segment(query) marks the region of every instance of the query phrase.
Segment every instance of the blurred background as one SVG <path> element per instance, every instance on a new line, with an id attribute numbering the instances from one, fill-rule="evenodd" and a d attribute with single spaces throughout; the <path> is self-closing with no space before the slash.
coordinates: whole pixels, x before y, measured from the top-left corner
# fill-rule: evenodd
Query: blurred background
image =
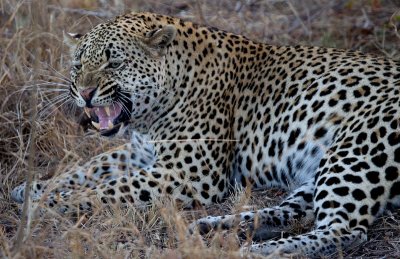
<path id="1" fill-rule="evenodd" d="M 10 29 L 9 34 L 15 29 L 28 28 L 32 20 L 27 9 L 38 8 L 40 19 L 39 25 L 43 31 L 48 31 L 57 35 L 58 29 L 86 31 L 99 22 L 106 20 L 116 15 L 128 12 L 150 11 L 174 16 L 245 35 L 249 38 L 274 44 L 309 44 L 384 53 L 393 57 L 397 57 L 398 53 L 394 53 L 395 36 L 392 24 L 398 25 L 400 18 L 400 13 L 394 14 L 400 9 L 400 2 L 396 0 L 306 0 L 299 1 L 291 0 L 191 0 L 109 0 L 36 0 L 28 1 L 0 0 L 0 6 L 2 29 Z"/>
<path id="2" fill-rule="evenodd" d="M 280 45 L 312 45 L 357 50 L 400 60 L 400 36 L 397 30 L 400 26 L 400 0 L 185 0 L 97 0 L 0 0 L 0 258 L 26 257 L 30 258 L 98 256 L 108 258 L 146 257 L 151 258 L 179 258 L 190 257 L 196 250 L 197 256 L 206 258 L 235 257 L 228 251 L 237 249 L 237 241 L 221 241 L 214 247 L 209 244 L 178 242 L 174 237 L 179 218 L 190 213 L 171 211 L 163 205 L 146 213 L 116 214 L 99 213 L 84 224 L 78 225 L 63 218 L 36 218 L 25 235 L 24 245 L 17 254 L 12 249 L 20 219 L 20 208 L 10 200 L 9 194 L 13 187 L 24 181 L 28 173 L 32 173 L 38 179 L 45 179 L 64 170 L 69 165 L 82 162 L 123 142 L 119 140 L 99 139 L 94 132 L 84 132 L 80 126 L 82 113 L 67 98 L 68 89 L 69 51 L 63 44 L 63 32 L 85 33 L 97 24 L 123 13 L 134 11 L 150 11 L 173 16 L 244 35 L 253 40 Z M 400 217 L 398 212 L 381 218 L 372 228 L 369 242 L 345 254 L 346 258 L 351 257 L 378 258 L 383 257 L 400 258 Z M 272 193 L 259 192 L 245 201 L 255 207 L 267 206 L 279 201 L 282 193 L 276 191 Z M 241 210 L 241 203 L 234 199 L 226 201 L 222 206 L 211 206 L 200 213 L 211 214 L 232 213 Z M 292 232 L 300 234 L 302 225 L 297 227 Z"/>

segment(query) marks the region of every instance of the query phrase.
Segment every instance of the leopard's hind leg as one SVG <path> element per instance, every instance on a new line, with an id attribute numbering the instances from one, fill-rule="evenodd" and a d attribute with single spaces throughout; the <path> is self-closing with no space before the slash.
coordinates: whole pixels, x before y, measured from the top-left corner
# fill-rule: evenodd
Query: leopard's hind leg
<path id="1" fill-rule="evenodd" d="M 320 163 L 320 167 L 316 176 L 315 189 L 313 200 L 314 204 L 315 229 L 309 233 L 250 246 L 250 251 L 268 254 L 278 251 L 286 253 L 299 253 L 313 257 L 327 255 L 346 250 L 353 246 L 361 244 L 367 240 L 367 230 L 377 216 L 383 212 L 389 202 L 396 200 L 397 188 L 396 183 L 399 179 L 399 174 L 392 173 L 398 171 L 400 164 L 395 162 L 397 158 L 395 154 L 400 143 L 395 143 L 390 139 L 382 139 L 375 144 L 370 146 L 371 156 L 363 156 L 358 147 L 354 148 L 346 142 L 341 142 L 332 146 L 327 154 Z M 360 137 L 365 135 L 361 132 Z"/>
<path id="2" fill-rule="evenodd" d="M 246 228 L 242 233 L 252 237 L 255 240 L 264 240 L 279 235 L 280 232 L 288 228 L 295 220 L 304 222 L 313 220 L 314 216 L 313 207 L 314 177 L 291 193 L 280 205 L 270 208 L 266 208 L 255 211 L 249 211 L 240 213 L 235 215 L 213 216 L 202 218 L 192 223 L 189 227 L 191 233 L 197 230 L 202 234 L 206 233 L 213 229 L 230 229 L 242 225 Z"/>

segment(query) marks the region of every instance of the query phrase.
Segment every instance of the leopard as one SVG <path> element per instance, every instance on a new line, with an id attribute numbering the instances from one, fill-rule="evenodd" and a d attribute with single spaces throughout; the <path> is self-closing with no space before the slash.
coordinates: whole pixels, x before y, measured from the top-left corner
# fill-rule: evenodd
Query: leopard
<path id="1" fill-rule="evenodd" d="M 243 36 L 177 18 L 152 13 L 142 12 L 121 15 L 96 26 L 84 35 L 72 34 L 66 38 L 71 52 L 70 97 L 88 118 L 93 128 L 106 138 L 126 138 L 125 144 L 94 157 L 81 165 L 72 166 L 53 179 L 35 182 L 28 191 L 33 202 L 43 200 L 46 207 L 65 213 L 79 209 L 91 211 L 98 200 L 101 206 L 132 204 L 136 206 L 148 205 L 168 196 L 186 209 L 222 202 L 235 188 L 265 189 L 277 188 L 286 192 L 287 196 L 275 206 L 226 215 L 199 218 L 189 225 L 188 235 L 202 234 L 221 229 L 228 230 L 242 225 L 255 242 L 243 246 L 240 251 L 268 255 L 277 252 L 317 257 L 343 251 L 366 241 L 368 229 L 377 217 L 388 211 L 398 208 L 400 204 L 400 62 L 385 57 L 348 50 L 310 46 L 279 46 L 255 41 Z M 315 224 L 308 232 L 277 239 L 271 239 L 282 231 L 288 230 L 293 221 L 302 222 L 311 221 Z M 23 202 L 26 184 L 22 183 L 12 191 L 11 196 L 17 202 Z"/>

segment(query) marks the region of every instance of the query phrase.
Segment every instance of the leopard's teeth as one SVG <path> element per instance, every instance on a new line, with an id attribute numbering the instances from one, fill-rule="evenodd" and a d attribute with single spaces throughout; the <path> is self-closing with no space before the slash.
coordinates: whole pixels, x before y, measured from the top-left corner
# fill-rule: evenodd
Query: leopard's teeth
<path id="1" fill-rule="evenodd" d="M 84 107 L 84 110 L 86 114 L 89 118 L 91 117 L 90 114 L 90 109 L 86 107 Z"/>
<path id="2" fill-rule="evenodd" d="M 92 125 L 97 129 L 100 129 L 100 123 L 95 123 L 97 122 L 92 121 Z"/>
<path id="3" fill-rule="evenodd" d="M 111 114 L 109 106 L 105 106 L 104 108 L 107 115 L 108 116 L 112 115 Z"/>
<path id="4" fill-rule="evenodd" d="M 108 122 L 108 128 L 110 129 L 114 127 L 114 125 L 111 121 L 110 119 Z"/>

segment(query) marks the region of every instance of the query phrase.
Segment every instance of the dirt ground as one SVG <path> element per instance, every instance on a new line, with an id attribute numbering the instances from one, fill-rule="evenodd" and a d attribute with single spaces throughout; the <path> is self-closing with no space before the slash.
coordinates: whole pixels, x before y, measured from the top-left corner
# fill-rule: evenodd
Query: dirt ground
<path id="1" fill-rule="evenodd" d="M 78 126 L 82 111 L 66 100 L 62 94 L 67 87 L 65 80 L 68 76 L 69 62 L 68 50 L 63 44 L 63 31 L 69 32 L 84 33 L 95 25 L 116 15 L 131 11 L 151 11 L 174 16 L 244 35 L 253 40 L 282 45 L 312 45 L 359 50 L 400 60 L 400 37 L 395 28 L 400 28 L 400 2 L 396 0 L 225 0 L 189 0 L 183 1 L 129 0 L 36 0 L 32 1 L 0 0 L 0 224 L 0 258 L 196 258 L 239 258 L 238 247 L 240 242 L 233 232 L 220 232 L 204 239 L 188 238 L 185 234 L 186 225 L 193 219 L 209 214 L 232 213 L 251 208 L 259 208 L 278 203 L 284 194 L 278 190 L 233 193 L 224 203 L 199 210 L 178 210 L 168 201 L 162 201 L 144 210 L 111 208 L 95 212 L 92 216 L 73 221 L 53 213 L 35 214 L 33 208 L 27 229 L 17 234 L 21 221 L 21 208 L 10 200 L 10 191 L 26 179 L 30 172 L 38 178 L 48 178 L 62 171 L 69 165 L 80 162 L 122 143 L 118 140 L 100 138 L 92 132 L 85 132 Z M 380 217 L 370 230 L 368 242 L 342 254 L 336 254 L 331 257 L 358 258 L 400 258 L 400 209 Z M 306 232 L 308 226 L 293 224 L 292 230 L 282 236 Z"/>

